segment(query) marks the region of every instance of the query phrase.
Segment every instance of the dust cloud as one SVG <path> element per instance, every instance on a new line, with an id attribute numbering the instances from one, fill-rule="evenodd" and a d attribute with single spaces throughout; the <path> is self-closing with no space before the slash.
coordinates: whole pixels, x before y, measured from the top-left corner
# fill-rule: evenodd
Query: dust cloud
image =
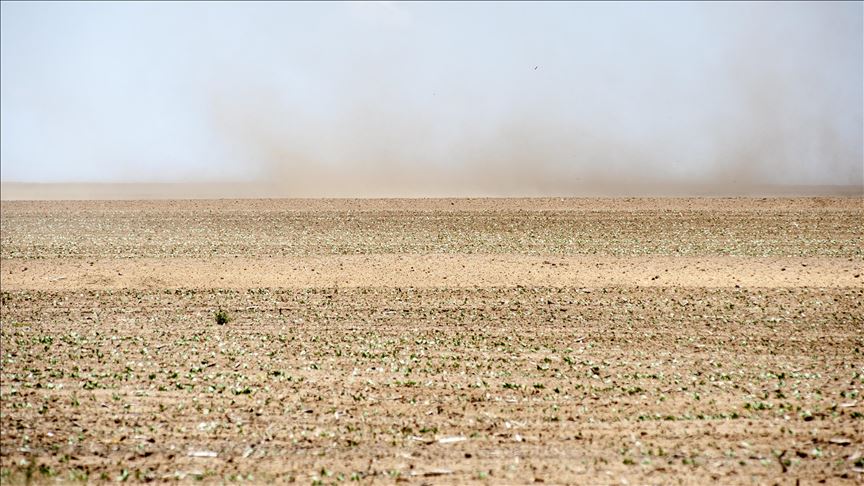
<path id="1" fill-rule="evenodd" d="M 389 18 L 364 30 L 348 30 L 337 46 L 310 37 L 308 46 L 279 47 L 265 26 L 247 46 L 243 59 L 227 61 L 207 55 L 195 60 L 195 103 L 187 103 L 185 117 L 199 121 L 214 159 L 199 177 L 183 175 L 161 190 L 137 168 L 118 179 L 139 184 L 136 195 L 159 197 L 181 193 L 211 197 L 400 197 L 864 194 L 864 38 L 862 34 L 862 4 L 813 3 L 780 4 L 590 5 L 498 5 L 483 12 L 468 40 L 448 33 L 477 5 L 458 5 L 436 25 L 423 10 L 447 8 L 422 4 L 388 5 Z M 565 14 L 544 33 L 537 12 L 565 8 L 578 25 L 570 30 Z M 540 33 L 520 33 L 522 17 Z M 590 32 L 591 18 L 598 14 L 601 26 Z M 504 18 L 506 9 L 515 9 L 511 19 Z M 85 183 L 71 193 L 86 193 Z"/>
<path id="2" fill-rule="evenodd" d="M 357 71 L 346 94 L 335 90 L 336 117 L 316 116 L 280 97 L 279 89 L 258 79 L 230 79 L 230 86 L 245 86 L 245 91 L 213 90 L 208 117 L 220 139 L 251 165 L 263 193 L 303 197 L 722 195 L 863 194 L 864 188 L 864 138 L 861 7 L 857 19 L 840 18 L 849 11 L 806 4 L 795 6 L 752 5 L 753 19 L 742 18 L 742 13 L 718 8 L 703 35 L 715 37 L 716 51 L 708 63 L 689 57 L 674 61 L 645 50 L 646 60 L 604 58 L 576 73 L 572 87 L 543 81 L 548 76 L 573 77 L 572 69 L 562 75 L 555 64 L 525 65 L 517 79 L 497 81 L 517 85 L 515 90 L 473 100 L 448 96 L 445 89 L 426 94 L 422 104 L 412 101 L 414 86 L 399 85 L 366 71 Z M 466 104 L 450 112 L 435 105 L 456 102 Z M 836 70 L 838 59 L 853 60 L 851 68 Z M 663 71 L 674 69 L 690 72 L 685 76 Z M 568 62 L 578 62 L 579 48 Z M 602 78 L 615 78 L 603 87 Z"/>

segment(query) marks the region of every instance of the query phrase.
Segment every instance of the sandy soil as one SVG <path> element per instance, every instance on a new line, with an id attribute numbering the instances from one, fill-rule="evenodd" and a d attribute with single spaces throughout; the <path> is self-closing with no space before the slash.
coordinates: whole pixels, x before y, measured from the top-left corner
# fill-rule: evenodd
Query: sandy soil
<path id="1" fill-rule="evenodd" d="M 0 479 L 5 483 L 81 480 L 340 483 L 355 480 L 367 483 L 614 484 L 722 483 L 726 484 L 861 483 L 864 479 L 864 211 L 861 198 L 813 199 L 284 200 L 97 202 L 2 202 L 0 237 L 0 359 Z M 219 308 L 232 318 L 225 326 L 213 322 Z"/>
<path id="2" fill-rule="evenodd" d="M 840 287 L 864 288 L 862 261 L 853 259 L 753 257 L 578 257 L 515 255 L 462 255 L 446 254 L 410 255 L 353 255 L 253 258 L 216 257 L 202 261 L 188 258 L 163 259 L 155 258 L 134 258 L 114 260 L 4 260 L 0 265 L 5 289 L 63 290 L 90 289 L 228 288 L 233 289 L 255 288 L 376 287 L 512 287 L 516 286 L 579 287 L 634 286 L 732 287 L 737 286 L 778 288 L 801 287 Z"/>

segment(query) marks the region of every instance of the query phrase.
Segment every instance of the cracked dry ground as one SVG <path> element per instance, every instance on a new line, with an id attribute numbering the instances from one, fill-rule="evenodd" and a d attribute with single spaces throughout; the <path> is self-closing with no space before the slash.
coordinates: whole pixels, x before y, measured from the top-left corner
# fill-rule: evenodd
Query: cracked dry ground
<path id="1" fill-rule="evenodd" d="M 854 484 L 864 482 L 864 204 L 854 199 L 330 200 L 2 203 L 2 314 L 0 318 L 0 477 L 3 483 L 70 481 L 160 481 L 344 483 L 407 483 L 700 484 L 708 482 L 759 484 Z M 216 309 L 226 310 L 232 321 L 221 327 L 213 320 Z"/>

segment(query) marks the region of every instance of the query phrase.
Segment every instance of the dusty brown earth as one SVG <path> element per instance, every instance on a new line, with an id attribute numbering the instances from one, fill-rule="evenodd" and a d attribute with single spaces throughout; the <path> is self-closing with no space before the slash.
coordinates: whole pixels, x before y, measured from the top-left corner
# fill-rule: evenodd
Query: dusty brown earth
<path id="1" fill-rule="evenodd" d="M 0 479 L 4 483 L 68 481 L 162 481 L 343 483 L 636 484 L 766 484 L 861 483 L 864 479 L 864 204 L 861 198 L 807 198 L 799 199 L 565 199 L 317 200 L 2 202 L 0 353 Z M 232 320 L 216 325 L 214 313 L 222 308 Z"/>

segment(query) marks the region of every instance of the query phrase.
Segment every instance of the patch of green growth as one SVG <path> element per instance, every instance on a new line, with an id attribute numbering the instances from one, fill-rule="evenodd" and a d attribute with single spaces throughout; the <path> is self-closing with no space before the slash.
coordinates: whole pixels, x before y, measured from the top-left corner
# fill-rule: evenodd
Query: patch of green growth
<path id="1" fill-rule="evenodd" d="M 228 313 L 221 309 L 219 309 L 214 313 L 215 320 L 218 325 L 224 325 L 231 321 L 231 318 Z"/>

